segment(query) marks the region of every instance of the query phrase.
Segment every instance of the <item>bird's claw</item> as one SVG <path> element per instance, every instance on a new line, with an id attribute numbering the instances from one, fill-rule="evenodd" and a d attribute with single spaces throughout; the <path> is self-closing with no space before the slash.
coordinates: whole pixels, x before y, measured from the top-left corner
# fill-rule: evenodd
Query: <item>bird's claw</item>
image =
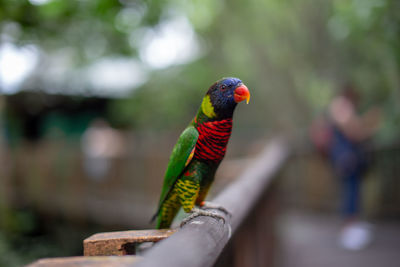
<path id="1" fill-rule="evenodd" d="M 211 202 L 205 201 L 203 201 L 200 205 L 201 209 L 217 209 L 229 216 L 230 218 L 232 217 L 232 213 L 222 206 Z"/>
<path id="2" fill-rule="evenodd" d="M 195 218 L 201 216 L 207 216 L 212 217 L 216 219 L 222 219 L 225 224 L 225 219 L 223 216 L 213 212 L 207 211 L 201 209 L 195 208 L 193 208 L 190 215 L 182 220 L 180 227 L 182 227 L 190 221 Z"/>

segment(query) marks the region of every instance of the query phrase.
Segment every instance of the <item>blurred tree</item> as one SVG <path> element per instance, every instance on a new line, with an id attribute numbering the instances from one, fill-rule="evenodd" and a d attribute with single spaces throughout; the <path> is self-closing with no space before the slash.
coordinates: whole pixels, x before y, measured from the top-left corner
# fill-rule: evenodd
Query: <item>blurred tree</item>
<path id="1" fill-rule="evenodd" d="M 355 81 L 361 91 L 364 104 L 378 103 L 385 109 L 385 115 L 383 128 L 379 136 L 382 142 L 395 141 L 399 133 L 399 127 L 400 81 L 399 77 L 400 59 L 400 15 L 397 11 L 400 7 L 400 2 L 391 0 L 369 1 L 357 1 L 335 1 L 332 8 L 333 14 L 327 24 L 337 49 L 336 55 L 340 60 L 341 65 L 337 66 L 336 70 L 343 78 Z"/>
<path id="2" fill-rule="evenodd" d="M 108 108 L 109 118 L 114 125 L 151 129 L 172 128 L 186 124 L 199 105 L 196 101 L 213 81 L 224 76 L 237 76 L 243 79 L 252 91 L 252 103 L 240 114 L 239 128 L 247 128 L 249 132 L 266 132 L 270 128 L 296 133 L 292 130 L 305 130 L 315 114 L 323 111 L 331 98 L 346 82 L 352 81 L 362 94 L 364 106 L 379 103 L 387 113 L 380 141 L 389 142 L 399 133 L 399 78 L 400 48 L 398 2 L 393 0 L 366 1 L 356 0 L 340 0 L 327 2 L 312 0 L 294 1 L 262 0 L 237 1 L 187 1 L 179 0 L 157 1 L 126 0 L 74 1 L 49 0 L 11 1 L 1 0 L 0 13 L 3 43 L 9 41 L 19 45 L 34 44 L 40 52 L 41 59 L 35 72 L 24 84 L 23 88 L 65 93 L 90 95 L 102 93 L 86 82 L 90 66 L 105 58 L 130 58 L 139 62 L 139 69 L 129 68 L 128 75 L 140 77 L 137 83 L 131 84 L 129 88 L 139 87 L 127 97 L 112 101 Z M 191 48 L 198 46 L 196 57 L 179 61 L 173 50 L 192 38 Z M 171 28 L 186 27 L 185 21 L 190 21 L 185 38 L 168 39 Z M 162 56 L 175 56 L 175 60 L 162 65 Z M 61 83 L 54 83 L 55 77 L 61 77 Z M 158 58 L 160 65 L 152 65 Z M 196 32 L 193 38 L 190 27 Z"/>

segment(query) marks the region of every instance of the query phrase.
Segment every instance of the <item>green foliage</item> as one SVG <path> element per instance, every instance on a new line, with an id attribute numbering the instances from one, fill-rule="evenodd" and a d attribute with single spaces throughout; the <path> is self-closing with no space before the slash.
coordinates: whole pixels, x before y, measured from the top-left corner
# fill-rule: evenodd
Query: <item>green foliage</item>
<path id="1" fill-rule="evenodd" d="M 99 231 L 103 231 L 106 229 L 101 229 L 96 225 L 88 225 L 84 226 L 73 225 L 60 218 L 55 222 L 46 217 L 46 221 L 41 218 L 39 214 L 28 208 L 22 209 L 11 209 L 6 207 L 0 201 L 0 267 L 15 267 L 28 264 L 40 258 L 81 255 L 82 251 L 81 241 L 94 232 Z"/>
<path id="2" fill-rule="evenodd" d="M 178 67 L 171 69 L 153 73 L 152 79 L 141 88 L 133 93 L 133 95 L 129 98 L 114 100 L 109 109 L 110 118 L 114 125 L 125 126 L 133 125 L 136 129 L 154 129 L 180 127 L 181 128 L 187 125 L 194 116 L 208 87 L 218 78 L 217 76 L 210 80 L 211 72 L 202 61 L 200 61 L 183 67 Z"/>
<path id="3" fill-rule="evenodd" d="M 191 64 L 159 70 L 151 70 L 149 81 L 127 98 L 114 100 L 108 111 L 109 118 L 116 126 L 155 129 L 185 126 L 194 114 L 205 91 L 212 82 L 224 76 L 237 76 L 244 80 L 251 90 L 252 100 L 240 115 L 246 118 L 242 125 L 256 129 L 274 128 L 291 132 L 307 127 L 314 116 L 324 110 L 332 97 L 348 82 L 352 82 L 362 95 L 362 106 L 380 105 L 385 112 L 385 121 L 382 133 L 384 143 L 393 140 L 398 134 L 399 103 L 400 28 L 399 2 L 394 0 L 349 0 L 327 1 L 308 0 L 300 1 L 290 0 L 208 1 L 156 0 L 147 1 L 115 0 L 87 1 L 69 1 L 53 0 L 40 5 L 34 5 L 27 1 L 3 1 L 0 7 L 1 26 L 20 43 L 36 43 L 45 51 L 67 51 L 75 67 L 87 65 L 97 59 L 106 56 L 126 56 L 140 59 L 138 48 L 146 29 L 156 28 L 169 16 L 175 12 L 188 18 L 196 32 L 203 50 L 203 56 Z"/>

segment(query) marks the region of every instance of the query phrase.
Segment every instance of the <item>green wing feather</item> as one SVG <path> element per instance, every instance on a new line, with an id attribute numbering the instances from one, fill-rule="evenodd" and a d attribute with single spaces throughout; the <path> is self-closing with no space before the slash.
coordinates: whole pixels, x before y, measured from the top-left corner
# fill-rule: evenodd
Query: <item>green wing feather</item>
<path id="1" fill-rule="evenodd" d="M 183 131 L 178 140 L 172 152 L 167 168 L 164 179 L 164 183 L 162 189 L 158 209 L 152 220 L 154 220 L 157 216 L 163 203 L 167 197 L 169 192 L 173 187 L 176 181 L 180 176 L 185 168 L 189 163 L 191 159 L 190 158 L 197 142 L 199 134 L 195 127 L 189 126 Z"/>

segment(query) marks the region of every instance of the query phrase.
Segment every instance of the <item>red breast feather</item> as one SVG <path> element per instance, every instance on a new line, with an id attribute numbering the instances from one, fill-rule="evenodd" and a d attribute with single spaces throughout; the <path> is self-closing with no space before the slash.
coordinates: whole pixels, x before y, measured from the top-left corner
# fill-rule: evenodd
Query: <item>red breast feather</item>
<path id="1" fill-rule="evenodd" d="M 230 118 L 220 121 L 206 122 L 197 126 L 197 129 L 199 133 L 199 137 L 195 149 L 194 159 L 216 162 L 216 163 L 220 162 L 223 158 L 226 151 L 226 147 L 230 137 L 232 128 L 232 119 Z"/>

